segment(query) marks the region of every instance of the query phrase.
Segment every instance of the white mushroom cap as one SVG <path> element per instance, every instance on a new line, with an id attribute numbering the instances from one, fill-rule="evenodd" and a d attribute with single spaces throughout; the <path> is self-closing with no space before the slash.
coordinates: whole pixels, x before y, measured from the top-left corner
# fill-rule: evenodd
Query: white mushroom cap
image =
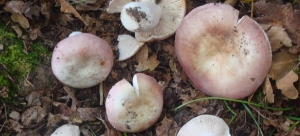
<path id="1" fill-rule="evenodd" d="M 80 136 L 80 131 L 78 126 L 76 125 L 66 124 L 56 129 L 50 136 Z"/>
<path id="2" fill-rule="evenodd" d="M 125 60 L 133 56 L 144 44 L 145 43 L 142 43 L 136 40 L 136 39 L 129 35 L 118 35 L 118 42 L 119 40 L 117 47 L 118 45 L 119 54 L 119 58 L 118 60 L 120 61 Z"/>
<path id="3" fill-rule="evenodd" d="M 132 132 L 132 133 L 144 131 L 153 125 L 157 121 L 161 114 L 163 106 L 163 93 L 161 89 L 156 80 L 149 76 L 141 73 L 136 73 L 133 78 L 133 87 L 129 82 L 124 79 L 116 83 L 110 90 L 106 100 L 106 105 L 105 103 L 107 117 L 112 126 L 118 130 L 124 132 Z"/>
<path id="4" fill-rule="evenodd" d="M 86 33 L 78 34 L 64 39 L 57 44 L 53 52 L 52 57 L 51 64 L 52 70 L 54 74 L 57 78 L 59 80 L 63 83 L 69 86 L 76 88 L 87 88 L 95 85 L 101 82 L 106 79 L 112 69 L 114 58 L 110 45 L 104 40 L 94 35 Z"/>
<path id="5" fill-rule="evenodd" d="M 152 30 L 158 23 L 160 19 L 162 13 L 161 12 L 161 7 L 156 4 L 157 3 L 151 2 L 130 2 L 124 6 L 121 12 L 121 21 L 124 27 L 128 30 L 134 32 L 146 32 Z"/>
<path id="6" fill-rule="evenodd" d="M 220 118 L 216 116 L 212 115 L 201 115 L 192 119 L 185 124 L 179 131 L 177 135 L 178 136 L 231 136 L 229 132 L 229 128 L 227 124 Z"/>
<path id="7" fill-rule="evenodd" d="M 154 40 L 162 40 L 167 38 L 174 34 L 176 30 L 180 24 L 186 12 L 186 0 L 160 0 L 157 4 L 160 8 L 161 10 L 161 14 L 156 13 L 155 17 L 159 18 L 159 22 L 157 24 L 153 29 L 149 30 L 150 27 L 151 29 L 155 23 L 156 25 L 156 22 L 150 22 L 151 26 L 149 27 L 144 27 L 146 31 L 135 32 L 135 36 L 138 41 L 143 42 L 150 42 Z M 111 0 L 106 12 L 111 13 L 120 12 L 123 10 L 120 10 L 120 7 L 129 3 L 133 1 L 131 1 L 125 0 L 127 1 L 121 0 Z M 156 4 L 155 0 L 138 0 L 138 3 L 143 3 L 143 2 Z M 133 28 L 129 28 L 130 31 L 134 30 Z M 121 12 L 121 16 L 122 17 L 123 12 L 122 14 Z M 147 15 L 153 15 L 151 14 L 153 13 L 149 14 Z M 123 20 L 122 23 L 124 22 Z M 138 25 L 133 25 L 136 26 Z"/>
<path id="8" fill-rule="evenodd" d="M 238 20 L 238 11 L 231 6 L 226 4 L 216 3 L 211 3 L 195 8 L 183 19 L 182 23 L 176 32 L 174 45 L 177 58 L 186 74 L 195 85 L 204 92 L 209 95 L 221 97 L 234 98 L 243 98 L 255 92 L 265 79 L 271 66 L 272 54 L 270 44 L 267 35 L 262 29 L 254 20 L 247 16 L 245 16 Z"/>

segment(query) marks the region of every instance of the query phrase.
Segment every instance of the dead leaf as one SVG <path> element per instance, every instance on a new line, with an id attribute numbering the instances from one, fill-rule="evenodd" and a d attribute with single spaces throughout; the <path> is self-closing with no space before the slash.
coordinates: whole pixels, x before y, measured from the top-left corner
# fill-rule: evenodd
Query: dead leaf
<path id="1" fill-rule="evenodd" d="M 19 39 L 22 35 L 22 30 L 17 26 L 12 26 L 12 27 L 17 34 L 17 36 Z"/>
<path id="2" fill-rule="evenodd" d="M 78 108 L 77 111 L 79 115 L 83 121 L 94 121 L 99 117 L 101 116 L 101 111 L 104 111 L 100 109 L 102 108 Z"/>
<path id="3" fill-rule="evenodd" d="M 269 77 L 266 77 L 266 78 L 263 85 L 263 92 L 265 95 L 265 97 L 268 103 L 274 103 L 274 97 L 272 85 L 271 85 Z"/>
<path id="4" fill-rule="evenodd" d="M 22 15 L 16 13 L 12 13 L 11 18 L 13 22 L 17 22 L 24 28 L 29 28 L 30 26 L 29 27 L 29 23 L 27 19 L 27 18 Z"/>
<path id="5" fill-rule="evenodd" d="M 32 106 L 41 105 L 40 96 L 41 96 L 40 92 L 36 91 L 32 91 L 29 95 L 26 96 L 27 104 L 27 106 Z"/>
<path id="6" fill-rule="evenodd" d="M 38 121 L 39 113 L 43 110 L 41 106 L 34 106 L 29 108 L 24 112 L 23 112 L 21 116 L 21 120 L 23 124 L 23 125 L 28 127 L 35 123 L 36 123 L 40 122 Z"/>
<path id="7" fill-rule="evenodd" d="M 300 19 L 300 10 L 294 10 L 292 4 L 290 3 L 285 4 L 281 5 L 272 3 L 270 2 L 263 1 L 259 1 L 255 3 L 256 12 L 263 16 L 258 18 L 268 18 L 271 20 L 273 20 L 280 21 L 285 29 L 286 29 L 287 33 L 292 41 L 294 43 L 298 45 L 300 44 Z"/>
<path id="8" fill-rule="evenodd" d="M 156 135 L 159 136 L 175 136 L 176 134 L 179 130 L 180 129 L 175 121 L 171 119 L 169 119 L 165 116 L 163 120 L 161 121 L 161 125 L 157 127 L 156 128 Z"/>
<path id="9" fill-rule="evenodd" d="M 81 16 L 73 7 L 72 5 L 64 0 L 57 0 L 59 1 L 61 5 L 61 10 L 60 8 L 61 12 L 63 12 L 69 14 L 71 14 L 78 18 L 79 19 L 87 26 L 88 26 L 88 24 Z"/>
<path id="10" fill-rule="evenodd" d="M 278 80 L 284 77 L 287 73 L 291 71 L 296 64 L 297 66 L 297 63 L 298 55 L 293 54 L 289 53 L 287 48 L 281 48 L 280 51 L 282 52 L 279 52 L 273 53 L 273 58 L 270 70 L 269 69 L 269 74 L 273 80 Z"/>
<path id="11" fill-rule="evenodd" d="M 21 124 L 17 121 L 13 120 L 9 120 L 10 124 L 11 124 L 11 128 L 12 128 L 17 132 L 21 132 L 23 127 L 24 126 L 20 125 Z"/>
<path id="12" fill-rule="evenodd" d="M 148 48 L 147 44 L 144 44 L 144 47 L 143 45 L 137 53 L 136 53 L 135 57 L 137 61 L 138 62 L 142 62 L 142 61 L 147 59 L 148 57 Z"/>
<path id="13" fill-rule="evenodd" d="M 149 58 L 140 62 L 139 63 L 136 69 L 136 71 L 141 72 L 139 71 L 143 71 L 149 69 L 151 71 L 153 71 L 159 64 L 161 62 L 156 59 L 157 58 L 156 54 L 153 54 L 153 55 L 149 57 Z"/>
<path id="14" fill-rule="evenodd" d="M 23 1 L 10 1 L 8 2 L 7 2 L 5 7 L 3 9 L 8 12 L 15 13 L 19 13 L 17 14 L 22 15 L 24 13 L 29 11 L 30 9 L 30 7 L 26 5 Z"/>
<path id="15" fill-rule="evenodd" d="M 16 111 L 11 111 L 11 114 L 10 112 L 9 117 L 17 121 L 20 119 L 20 113 Z"/>
<path id="16" fill-rule="evenodd" d="M 277 26 L 272 26 L 267 32 L 267 34 L 269 38 L 270 43 L 272 48 L 271 48 L 273 52 L 276 51 L 284 45 L 288 47 L 291 47 L 292 45 L 291 40 L 285 31 L 285 29 L 281 27 Z"/>
<path id="17" fill-rule="evenodd" d="M 293 83 L 298 80 L 298 76 L 292 69 L 289 73 L 282 78 L 278 80 L 276 80 L 276 84 L 277 88 L 281 90 L 281 93 L 285 96 L 290 99 L 296 99 L 298 96 L 298 91 L 295 87 Z"/>

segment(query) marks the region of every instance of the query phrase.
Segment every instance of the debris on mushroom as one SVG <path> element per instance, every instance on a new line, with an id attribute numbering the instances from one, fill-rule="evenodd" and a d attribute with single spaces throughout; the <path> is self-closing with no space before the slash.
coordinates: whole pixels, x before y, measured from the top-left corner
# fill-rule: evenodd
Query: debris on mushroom
<path id="1" fill-rule="evenodd" d="M 190 79 L 196 86 L 208 95 L 231 98 L 243 98 L 255 92 L 257 88 L 261 85 L 268 73 L 271 63 L 272 56 L 270 44 L 267 35 L 262 29 L 254 20 L 247 16 L 245 16 L 238 20 L 239 12 L 230 5 L 218 3 L 211 3 L 193 9 L 183 20 L 175 35 L 175 51 L 179 62 Z"/>
<path id="2" fill-rule="evenodd" d="M 80 136 L 80 131 L 78 126 L 76 125 L 66 124 L 56 129 L 50 136 Z"/>
<path id="3" fill-rule="evenodd" d="M 134 75 L 132 82 L 133 82 L 133 87 L 129 82 L 124 79 L 116 83 L 110 90 L 105 103 L 107 117 L 112 126 L 118 130 L 124 132 L 130 132 L 132 133 L 144 131 L 150 127 L 157 121 L 161 114 L 163 106 L 163 93 L 161 89 L 156 80 L 149 76 L 142 73 L 138 73 Z"/>
<path id="4" fill-rule="evenodd" d="M 224 120 L 216 116 L 212 115 L 200 115 L 196 117 L 187 122 L 179 131 L 177 135 L 178 136 L 219 136 L 231 136 L 229 132 L 229 128 L 227 124 L 224 121 Z"/>
<path id="5" fill-rule="evenodd" d="M 114 58 L 112 50 L 109 44 L 104 40 L 94 35 L 86 33 L 81 33 L 64 39 L 57 44 L 53 52 L 52 57 L 51 64 L 52 70 L 57 79 L 63 83 L 71 87 L 78 88 L 87 88 L 95 85 L 101 82 L 106 79 L 110 72 L 113 66 Z"/>
<path id="6" fill-rule="evenodd" d="M 144 44 L 144 43 L 138 41 L 133 37 L 129 35 L 125 35 L 125 34 L 123 35 L 118 35 L 118 41 L 119 41 L 117 46 L 119 51 L 119 56 L 118 60 L 120 61 L 125 60 L 133 56 Z"/>

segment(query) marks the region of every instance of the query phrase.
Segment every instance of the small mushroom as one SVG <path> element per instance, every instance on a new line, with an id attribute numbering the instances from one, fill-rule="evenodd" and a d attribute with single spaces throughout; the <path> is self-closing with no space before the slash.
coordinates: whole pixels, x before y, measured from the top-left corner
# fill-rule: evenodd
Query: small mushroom
<path id="1" fill-rule="evenodd" d="M 59 80 L 63 83 L 69 86 L 76 88 L 87 88 L 95 85 L 101 82 L 106 79 L 112 69 L 114 58 L 110 45 L 104 40 L 92 34 L 84 33 L 78 34 L 78 33 L 73 36 L 64 39 L 57 44 L 54 49 L 52 56 L 51 64 L 52 70 L 54 74 L 57 78 Z"/>
<path id="2" fill-rule="evenodd" d="M 108 120 L 111 124 L 114 127 L 118 130 L 124 132 L 128 132 L 132 133 L 144 131 L 153 125 L 157 121 L 161 114 L 163 106 L 163 94 L 161 89 L 156 80 L 149 76 L 145 74 L 141 73 L 136 73 L 133 78 L 133 87 L 129 82 L 124 79 L 116 83 L 111 89 L 107 97 L 105 106 L 106 108 L 106 112 Z"/>
<path id="3" fill-rule="evenodd" d="M 175 51 L 179 62 L 190 79 L 195 85 L 197 87 L 209 95 L 230 98 L 243 98 L 255 92 L 264 80 L 271 65 L 272 56 L 270 44 L 267 36 L 263 29 L 252 19 L 246 15 L 239 20 L 238 21 L 239 12 L 231 6 L 226 4 L 216 3 L 211 3 L 193 9 L 183 20 L 181 26 L 177 29 L 175 37 Z"/>
<path id="4" fill-rule="evenodd" d="M 78 126 L 76 125 L 66 124 L 56 129 L 50 136 L 80 136 L 80 131 Z"/>
<path id="5" fill-rule="evenodd" d="M 153 0 L 140 0 L 136 1 L 120 0 L 111 0 L 107 9 L 107 13 L 112 13 L 121 12 L 121 21 L 125 28 L 131 31 L 135 32 L 135 37 L 138 41 L 143 42 L 150 42 L 154 40 L 161 40 L 165 39 L 174 34 L 176 30 L 180 24 L 185 14 L 186 10 L 186 5 L 185 0 L 161 0 L 157 1 Z"/>
<path id="6" fill-rule="evenodd" d="M 229 132 L 229 128 L 227 124 L 220 118 L 216 116 L 212 115 L 201 115 L 192 119 L 185 124 L 179 131 L 177 135 L 178 136 L 219 136 L 231 136 Z"/>
<path id="7" fill-rule="evenodd" d="M 120 61 L 125 60 L 133 56 L 133 55 L 145 44 L 138 41 L 133 37 L 129 35 L 123 34 L 125 35 L 118 35 L 118 39 L 117 40 L 119 41 L 117 46 L 119 51 L 119 56 L 118 60 Z"/>

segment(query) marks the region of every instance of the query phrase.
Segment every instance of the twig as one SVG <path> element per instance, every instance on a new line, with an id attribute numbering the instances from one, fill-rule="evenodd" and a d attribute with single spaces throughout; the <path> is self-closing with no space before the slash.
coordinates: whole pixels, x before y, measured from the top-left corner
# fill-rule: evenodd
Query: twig
<path id="1" fill-rule="evenodd" d="M 1 132 L 4 126 L 7 119 L 6 109 L 6 105 L 3 100 L 1 100 L 4 106 L 4 107 L 5 121 L 4 120 L 3 124 L 0 129 L 0 133 Z"/>
<path id="2" fill-rule="evenodd" d="M 100 96 L 99 94 L 100 98 L 100 106 L 104 105 L 103 104 L 103 98 L 104 100 L 103 95 L 103 83 L 102 81 L 99 85 L 99 92 Z"/>

